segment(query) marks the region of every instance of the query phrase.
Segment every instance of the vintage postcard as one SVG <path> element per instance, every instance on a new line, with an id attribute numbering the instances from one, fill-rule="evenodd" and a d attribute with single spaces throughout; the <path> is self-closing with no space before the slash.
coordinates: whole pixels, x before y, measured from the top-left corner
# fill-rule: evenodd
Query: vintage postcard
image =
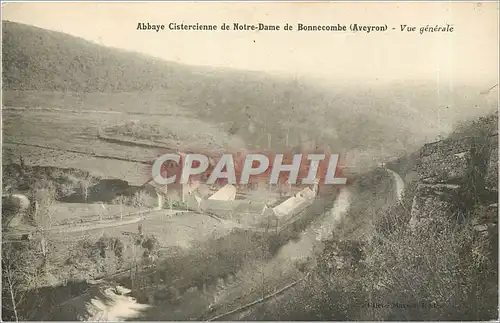
<path id="1" fill-rule="evenodd" d="M 2 2 L 2 321 L 387 321 L 489 321 L 498 319 L 498 202 L 499 2 L 352 2 Z"/>

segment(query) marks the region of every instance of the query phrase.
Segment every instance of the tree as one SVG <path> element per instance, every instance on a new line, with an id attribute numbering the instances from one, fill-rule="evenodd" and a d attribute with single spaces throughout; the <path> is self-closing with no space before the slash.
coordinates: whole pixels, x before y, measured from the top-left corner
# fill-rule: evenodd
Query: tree
<path id="1" fill-rule="evenodd" d="M 32 201 L 34 204 L 33 220 L 38 224 L 42 226 L 50 226 L 50 222 L 51 218 L 50 208 L 55 200 L 56 195 L 56 191 L 53 185 L 49 181 L 45 180 L 39 180 L 34 183 L 32 188 L 31 195 Z"/>
<path id="2" fill-rule="evenodd" d="M 144 239 L 142 243 L 142 246 L 145 250 L 143 254 L 144 257 L 154 263 L 157 257 L 158 249 L 159 251 L 160 244 L 156 236 L 152 235 Z"/>
<path id="3" fill-rule="evenodd" d="M 13 320 L 17 321 L 24 320 L 28 320 L 35 313 L 29 309 L 37 307 L 27 305 L 38 298 L 32 295 L 34 289 L 38 287 L 41 281 L 38 258 L 35 252 L 35 248 L 32 244 L 6 242 L 2 244 L 2 320 Z M 27 299 L 31 295 L 31 302 Z"/>
<path id="4" fill-rule="evenodd" d="M 122 265 L 123 261 L 123 256 L 124 244 L 119 238 L 115 237 L 111 237 L 103 235 L 94 245 L 98 252 L 98 256 L 94 258 L 94 260 L 98 266 L 98 270 L 103 271 L 107 275 L 111 273 L 116 271 Z"/>
<path id="5" fill-rule="evenodd" d="M 35 182 L 32 189 L 32 200 L 34 204 L 34 211 L 32 217 L 36 224 L 38 229 L 43 233 L 40 241 L 42 252 L 45 262 L 47 261 L 48 248 L 47 243 L 49 234 L 52 224 L 52 214 L 50 209 L 56 197 L 56 191 L 52 183 L 46 180 L 40 180 Z"/>
<path id="6" fill-rule="evenodd" d="M 80 181 L 80 188 L 82 195 L 83 193 L 84 202 L 86 203 L 88 202 L 89 188 L 90 187 L 92 183 L 92 179 L 90 178 L 85 178 Z"/>

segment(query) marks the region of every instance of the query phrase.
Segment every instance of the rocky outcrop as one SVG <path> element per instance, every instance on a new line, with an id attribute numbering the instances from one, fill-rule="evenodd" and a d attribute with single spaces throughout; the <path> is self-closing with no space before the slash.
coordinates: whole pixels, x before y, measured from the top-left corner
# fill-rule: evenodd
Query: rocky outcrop
<path id="1" fill-rule="evenodd" d="M 476 217 L 473 221 L 474 230 L 486 236 L 497 231 L 498 217 L 498 203 L 494 203 L 485 207 L 478 217 Z"/>
<path id="2" fill-rule="evenodd" d="M 476 231 L 488 231 L 492 226 L 496 227 L 498 195 L 498 132 L 484 132 L 478 131 L 477 135 L 458 138 L 450 138 L 433 143 L 427 144 L 420 150 L 420 156 L 416 166 L 416 170 L 420 178 L 412 204 L 410 226 L 413 230 L 422 226 L 426 228 L 432 223 L 437 224 L 456 220 L 458 215 L 470 214 L 476 206 L 488 206 L 490 217 L 479 221 L 474 220 Z"/>
<path id="3" fill-rule="evenodd" d="M 445 140 L 425 145 L 421 150 L 420 155 L 420 160 L 417 166 L 417 171 L 423 183 L 463 183 L 467 176 L 468 170 L 471 164 L 471 153 L 473 149 L 473 142 L 472 138 L 465 138 L 459 141 Z"/>

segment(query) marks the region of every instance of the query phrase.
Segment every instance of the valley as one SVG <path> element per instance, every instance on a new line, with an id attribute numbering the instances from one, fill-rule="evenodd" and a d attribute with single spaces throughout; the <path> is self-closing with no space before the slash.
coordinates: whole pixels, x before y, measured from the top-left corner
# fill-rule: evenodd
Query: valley
<path id="1" fill-rule="evenodd" d="M 326 81 L 225 68 L 192 66 L 100 45 L 67 34 L 3 20 L 2 167 L 2 239 L 3 320 L 310 320 L 394 320 L 478 318 L 493 319 L 495 284 L 495 213 L 498 170 L 497 93 L 481 93 L 483 88 L 495 89 L 489 84 L 437 84 L 432 81 L 382 82 L 349 82 L 332 78 Z M 292 153 L 324 150 L 342 156 L 346 184 L 329 186 L 307 185 L 211 185 L 201 182 L 163 186 L 151 181 L 151 162 L 166 152 L 215 154 L 228 151 L 264 151 Z M 412 304 L 417 300 L 443 305 L 429 309 L 365 309 L 368 302 Z"/>

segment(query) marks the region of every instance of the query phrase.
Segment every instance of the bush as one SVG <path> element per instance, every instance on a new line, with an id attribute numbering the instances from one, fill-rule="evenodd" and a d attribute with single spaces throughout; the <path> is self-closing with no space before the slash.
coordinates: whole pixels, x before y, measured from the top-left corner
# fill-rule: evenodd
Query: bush
<path id="1" fill-rule="evenodd" d="M 192 287 L 196 286 L 200 288 L 205 284 L 215 284 L 217 278 L 224 277 L 235 273 L 242 268 L 245 263 L 251 260 L 261 260 L 268 255 L 261 236 L 257 234 L 240 230 L 234 230 L 230 235 L 214 240 L 208 241 L 203 243 L 195 242 L 189 252 L 181 252 L 174 256 L 171 254 L 164 259 L 161 264 L 156 267 L 156 274 L 162 276 L 165 284 L 175 286 L 181 293 Z M 144 244 L 147 246 L 156 244 L 151 242 Z M 152 279 L 149 284 L 155 283 Z"/>
<path id="2" fill-rule="evenodd" d="M 57 199 L 61 199 L 72 195 L 75 193 L 75 188 L 73 184 L 69 183 L 63 183 L 59 185 L 57 189 Z"/>
<path id="3" fill-rule="evenodd" d="M 167 204 L 170 207 L 181 210 L 186 210 L 188 207 L 187 203 L 182 201 L 176 200 L 169 200 Z"/>
<path id="4" fill-rule="evenodd" d="M 138 207 L 145 207 L 147 204 L 147 194 L 143 191 L 138 191 L 140 192 L 135 192 L 132 197 L 130 203 L 131 206 Z"/>
<path id="5" fill-rule="evenodd" d="M 185 139 L 180 137 L 176 134 L 167 129 L 160 128 L 159 125 L 150 124 L 146 124 L 135 121 L 132 121 L 125 124 L 113 127 L 107 129 L 107 132 L 114 133 L 120 135 L 131 137 L 136 139 L 149 140 L 176 140 L 180 140 Z"/>
<path id="6" fill-rule="evenodd" d="M 105 258 L 112 254 L 113 255 L 119 258 L 122 258 L 123 254 L 124 247 L 124 243 L 120 239 L 116 237 L 111 237 L 103 236 L 95 243 L 94 247 L 99 251 L 100 257 Z"/>
<path id="7" fill-rule="evenodd" d="M 159 243 L 158 238 L 157 240 L 156 236 L 152 235 L 152 236 L 147 237 L 142 244 L 142 247 L 149 251 L 150 252 L 152 252 L 158 249 L 160 244 Z"/>
<path id="8" fill-rule="evenodd" d="M 425 308 L 421 305 L 411 309 L 392 309 L 378 312 L 378 316 L 363 319 L 428 320 L 454 320 L 458 319 L 475 320 L 485 320 L 496 318 L 493 314 L 497 304 L 492 304 L 491 299 L 497 299 L 496 288 L 491 290 L 491 286 L 496 286 L 496 255 L 491 254 L 491 243 L 480 236 L 468 225 L 457 226 L 450 224 L 440 232 L 427 229 L 413 234 L 407 229 L 403 228 L 389 233 L 379 232 L 365 251 L 367 256 L 366 263 L 369 273 L 365 280 L 365 285 L 376 300 L 383 304 L 424 304 L 430 308 Z"/>
<path id="9" fill-rule="evenodd" d="M 384 234 L 389 234 L 398 229 L 407 227 L 411 217 L 411 211 L 414 195 L 415 195 L 418 182 L 417 181 L 406 184 L 408 185 L 403 193 L 401 202 L 378 210 L 375 215 L 373 220 L 375 228 L 375 231 Z"/>
<path id="10" fill-rule="evenodd" d="M 142 207 L 146 207 L 148 204 L 148 198 L 147 194 L 143 191 L 137 191 L 139 192 L 136 192 L 132 195 L 120 195 L 114 198 L 111 202 L 112 204 L 119 205 L 124 205 L 131 206 L 139 208 Z"/>
<path id="11" fill-rule="evenodd" d="M 111 237 L 103 236 L 96 241 L 87 239 L 79 241 L 76 247 L 72 249 L 71 255 L 66 261 L 67 265 L 73 265 L 76 271 L 82 275 L 81 279 L 86 278 L 93 278 L 112 273 L 121 267 L 123 263 L 124 249 L 125 247 L 123 241 L 116 237 Z"/>

